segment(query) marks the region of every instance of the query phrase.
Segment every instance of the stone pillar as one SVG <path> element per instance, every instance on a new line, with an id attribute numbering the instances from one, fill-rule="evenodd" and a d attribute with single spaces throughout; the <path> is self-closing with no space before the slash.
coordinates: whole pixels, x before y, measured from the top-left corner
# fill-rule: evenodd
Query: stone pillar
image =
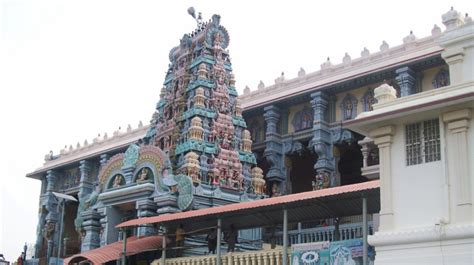
<path id="1" fill-rule="evenodd" d="M 45 173 L 47 173 L 46 177 L 47 183 L 46 193 L 47 192 L 49 193 L 55 190 L 56 183 L 57 179 L 57 175 L 55 171 L 51 170 L 49 170 Z"/>
<path id="2" fill-rule="evenodd" d="M 380 176 L 380 201 L 381 205 L 380 216 L 380 224 L 379 231 L 383 232 L 394 228 L 393 217 L 392 182 L 391 175 L 392 177 L 391 166 L 391 146 L 393 141 L 393 137 L 395 133 L 395 126 L 391 125 L 386 126 L 375 129 L 370 132 L 370 137 L 374 140 L 374 144 L 378 146 L 379 150 Z"/>
<path id="3" fill-rule="evenodd" d="M 91 193 L 93 188 L 92 183 L 90 179 L 91 164 L 89 161 L 83 160 L 79 162 L 80 178 L 79 188 L 79 192 L 78 197 L 79 195 L 79 200 L 81 200 Z"/>
<path id="4" fill-rule="evenodd" d="M 34 254 L 36 258 L 39 257 L 41 248 L 44 246 L 42 246 L 43 238 L 43 229 L 45 225 L 46 219 L 46 212 L 47 214 L 46 208 L 44 204 L 44 200 L 47 196 L 46 193 L 46 189 L 47 183 L 46 176 L 41 177 L 41 189 L 39 201 L 38 220 L 36 232 L 35 254 Z"/>
<path id="5" fill-rule="evenodd" d="M 135 166 L 128 166 L 126 167 L 122 167 L 123 177 L 124 175 L 125 183 L 127 184 L 131 183 L 133 178 L 133 173 L 135 169 Z"/>
<path id="6" fill-rule="evenodd" d="M 281 135 L 285 135 L 288 134 L 289 118 L 289 110 L 287 109 L 281 111 Z"/>
<path id="7" fill-rule="evenodd" d="M 138 218 L 154 216 L 156 215 L 156 211 L 157 207 L 155 203 L 151 200 L 146 199 L 148 200 L 140 200 L 136 202 L 137 216 Z M 137 236 L 140 237 L 144 236 L 148 236 L 156 234 L 156 230 L 152 224 L 147 224 L 145 225 L 141 225 L 141 226 L 137 228 Z"/>
<path id="8" fill-rule="evenodd" d="M 311 95 L 312 100 L 311 101 L 314 113 L 313 125 L 314 133 L 313 137 L 311 141 L 310 145 L 318 156 L 317 160 L 314 166 L 317 174 L 326 173 L 330 175 L 331 179 L 331 183 L 334 183 L 333 179 L 334 175 L 334 162 L 331 135 L 327 120 L 328 95 L 321 91 L 319 91 L 312 94 Z"/>
<path id="9" fill-rule="evenodd" d="M 100 155 L 100 167 L 102 168 L 107 162 L 109 158 L 109 155 L 107 154 L 104 154 Z"/>
<path id="10" fill-rule="evenodd" d="M 43 229 L 43 234 L 46 238 L 48 243 L 47 248 L 47 257 L 52 257 L 55 244 L 54 242 L 57 237 L 58 231 L 57 227 L 58 217 L 58 205 L 57 200 L 52 193 L 55 189 L 58 177 L 56 171 L 50 170 L 45 173 L 47 173 L 46 178 L 47 182 L 45 202 L 45 207 L 48 212 L 46 216 L 46 223 Z"/>
<path id="11" fill-rule="evenodd" d="M 97 209 L 97 211 L 100 215 L 100 224 L 101 226 L 99 235 L 100 237 L 100 245 L 101 247 L 106 245 L 107 243 L 107 238 L 108 234 L 107 229 L 107 222 L 106 207 L 102 207 L 102 208 Z"/>
<path id="12" fill-rule="evenodd" d="M 84 220 L 82 227 L 85 233 L 85 235 L 82 241 L 81 252 L 91 250 L 100 247 L 100 232 L 101 226 L 100 219 L 100 215 L 97 211 L 93 210 L 89 210 L 81 213 L 81 216 Z"/>
<path id="13" fill-rule="evenodd" d="M 400 93 L 401 97 L 408 96 L 416 93 L 416 74 L 410 67 L 406 66 L 396 70 L 396 80 L 400 89 Z"/>
<path id="14" fill-rule="evenodd" d="M 264 108 L 264 116 L 266 123 L 266 130 L 265 141 L 266 147 L 264 152 L 264 156 L 269 163 L 270 167 L 266 177 L 267 181 L 274 182 L 278 182 L 280 192 L 284 190 L 281 185 L 285 178 L 282 168 L 283 164 L 283 152 L 282 147 L 281 136 L 277 129 L 278 122 L 281 116 L 281 113 L 279 108 L 273 105 Z"/>
<path id="15" fill-rule="evenodd" d="M 468 140 L 469 134 L 469 125 L 471 117 L 471 109 L 463 109 L 443 114 L 443 120 L 446 124 L 447 128 L 446 133 L 447 165 L 448 169 L 449 197 L 450 204 L 450 214 L 453 223 L 467 223 L 472 224 L 473 220 L 473 216 L 471 187 L 472 176 L 470 172 L 469 167 L 473 161 L 468 148 L 470 144 Z"/>

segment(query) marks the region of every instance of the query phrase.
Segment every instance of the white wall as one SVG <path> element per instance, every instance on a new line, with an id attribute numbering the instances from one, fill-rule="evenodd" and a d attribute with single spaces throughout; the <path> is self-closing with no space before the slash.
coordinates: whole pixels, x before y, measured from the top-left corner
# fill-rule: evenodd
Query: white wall
<path id="1" fill-rule="evenodd" d="M 394 215 L 394 221 L 395 229 L 403 229 L 415 227 L 434 225 L 443 215 L 443 211 L 447 198 L 444 189 L 445 170 L 443 166 L 445 158 L 443 152 L 441 155 L 441 161 L 431 162 L 408 166 L 406 164 L 405 137 L 405 124 L 417 122 L 413 120 L 404 120 L 396 125 L 396 131 L 391 152 L 392 160 L 393 207 Z M 445 141 L 441 136 L 441 142 Z"/>

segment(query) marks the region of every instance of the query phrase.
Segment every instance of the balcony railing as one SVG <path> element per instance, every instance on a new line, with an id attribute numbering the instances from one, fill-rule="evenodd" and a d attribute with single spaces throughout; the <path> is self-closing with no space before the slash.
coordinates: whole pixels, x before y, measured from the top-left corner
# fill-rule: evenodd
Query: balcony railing
<path id="1" fill-rule="evenodd" d="M 328 226 L 322 227 L 297 230 L 292 230 L 288 232 L 289 242 L 291 244 L 305 243 L 323 241 L 335 241 L 335 227 L 332 225 Z M 362 237 L 362 223 L 351 223 L 349 224 L 339 224 L 339 230 L 340 240 L 345 240 L 358 238 Z M 282 234 L 281 232 L 276 234 L 277 236 L 276 241 L 277 245 L 283 245 Z M 373 224 L 370 220 L 368 223 L 368 233 L 373 235 Z"/>
<path id="2" fill-rule="evenodd" d="M 224 265 L 282 265 L 282 256 L 283 250 L 281 247 L 277 247 L 277 248 L 269 250 L 253 251 L 239 252 L 227 253 L 221 256 L 221 264 Z M 207 255 L 205 256 L 182 257 L 178 258 L 166 259 L 166 265 L 216 265 L 216 255 Z M 161 264 L 161 260 L 156 260 L 151 263 L 153 265 L 157 265 Z M 291 255 L 288 251 L 288 261 Z"/>

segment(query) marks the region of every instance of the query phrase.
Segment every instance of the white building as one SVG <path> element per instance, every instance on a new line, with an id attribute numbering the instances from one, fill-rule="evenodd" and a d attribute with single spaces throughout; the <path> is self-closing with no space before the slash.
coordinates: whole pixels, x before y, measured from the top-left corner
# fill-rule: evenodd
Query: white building
<path id="1" fill-rule="evenodd" d="M 375 89 L 375 96 L 378 101 L 373 107 L 373 111 L 361 113 L 357 118 L 346 123 L 349 128 L 372 138 L 379 149 L 380 156 L 381 204 L 379 231 L 369 238 L 369 243 L 375 247 L 376 253 L 375 264 L 474 264 L 474 216 L 473 212 L 474 174 L 474 122 L 473 118 L 474 102 L 474 25 L 470 18 L 464 19 L 453 9 L 442 16 L 446 29 L 438 39 L 438 44 L 443 49 L 442 56 L 449 66 L 450 78 L 450 85 L 400 98 L 396 98 L 394 88 L 384 84 Z"/>

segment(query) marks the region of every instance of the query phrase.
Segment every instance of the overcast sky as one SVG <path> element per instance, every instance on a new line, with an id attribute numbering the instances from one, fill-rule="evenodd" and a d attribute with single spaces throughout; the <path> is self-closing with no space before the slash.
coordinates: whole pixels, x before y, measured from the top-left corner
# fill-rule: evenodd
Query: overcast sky
<path id="1" fill-rule="evenodd" d="M 440 16 L 452 7 L 461 12 L 474 13 L 472 1 L 296 1 L 152 1 L 84 0 L 80 1 L 0 0 L 0 123 L 0 137 L 3 147 L 0 153 L 0 250 L 11 262 L 18 257 L 25 242 L 35 243 L 40 181 L 24 178 L 27 173 L 42 165 L 44 156 L 51 149 L 56 155 L 62 147 L 91 139 L 99 133 L 111 133 L 119 127 L 125 128 L 129 123 L 135 128 L 140 120 L 148 124 L 158 98 L 168 63 L 168 51 L 178 44 L 183 34 L 195 30 L 195 21 L 185 12 L 189 6 L 194 6 L 207 21 L 214 13 L 221 14 L 221 23 L 231 35 L 229 48 L 239 94 L 247 84 L 253 91 L 261 79 L 268 86 L 284 71 L 286 78 L 293 78 L 301 66 L 308 72 L 317 71 L 328 56 L 333 64 L 340 63 L 346 51 L 356 59 L 364 47 L 375 53 L 384 39 L 391 46 L 399 45 L 412 29 L 417 37 L 429 36 L 434 23 L 443 28 Z"/>

